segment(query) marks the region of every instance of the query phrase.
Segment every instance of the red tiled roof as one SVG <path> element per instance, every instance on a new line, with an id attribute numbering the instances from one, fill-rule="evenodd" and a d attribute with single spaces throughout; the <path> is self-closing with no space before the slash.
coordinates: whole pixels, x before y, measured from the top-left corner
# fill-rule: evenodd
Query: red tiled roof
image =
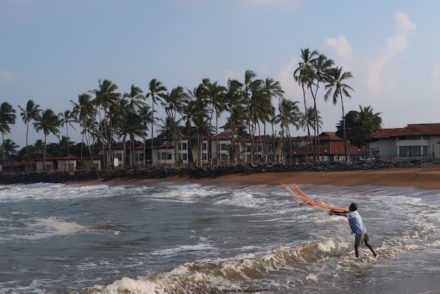
<path id="1" fill-rule="evenodd" d="M 336 134 L 336 132 L 331 132 L 325 131 L 327 132 L 322 132 L 319 136 L 319 137 L 321 141 L 327 139 L 331 141 L 342 141 L 342 138 L 338 137 Z M 308 141 L 308 137 L 306 134 L 305 136 L 301 136 L 293 137 L 292 140 L 293 142 L 297 142 Z M 314 141 L 316 137 L 312 135 L 310 137 L 311 142 L 312 141 Z"/>
<path id="2" fill-rule="evenodd" d="M 390 138 L 393 138 L 401 136 L 429 136 L 440 135 L 440 123 L 433 123 L 429 124 L 409 124 L 403 128 L 393 128 L 383 129 L 372 134 L 369 138 L 371 140 Z"/>
<path id="3" fill-rule="evenodd" d="M 218 134 L 218 140 L 231 140 L 232 138 L 232 132 L 222 132 Z M 217 136 L 215 135 L 210 138 L 213 140 L 217 140 Z"/>
<path id="4" fill-rule="evenodd" d="M 319 153 L 322 155 L 345 155 L 344 142 L 340 141 L 335 141 L 337 142 L 331 142 L 324 144 L 320 144 L 318 150 L 319 148 Z M 311 145 L 307 145 L 299 148 L 295 149 L 296 155 L 300 155 L 302 156 L 306 154 L 306 149 L 308 155 L 312 155 L 313 154 Z M 349 143 L 347 143 L 347 152 L 350 154 L 356 154 L 359 152 L 359 148 L 356 146 Z M 368 149 L 362 147 L 361 151 L 364 152 L 368 151 Z"/>
<path id="5" fill-rule="evenodd" d="M 327 137 L 332 141 L 342 141 L 342 139 L 336 135 L 336 132 L 322 132 L 320 135 L 321 138 L 326 137 Z"/>
<path id="6" fill-rule="evenodd" d="M 112 146 L 112 150 L 123 150 L 123 144 L 121 143 L 117 143 L 119 144 L 116 144 Z M 141 145 L 139 145 L 135 147 L 135 150 L 142 150 L 143 148 L 143 146 Z M 126 142 L 126 148 L 128 151 L 129 147 L 129 142 Z"/>

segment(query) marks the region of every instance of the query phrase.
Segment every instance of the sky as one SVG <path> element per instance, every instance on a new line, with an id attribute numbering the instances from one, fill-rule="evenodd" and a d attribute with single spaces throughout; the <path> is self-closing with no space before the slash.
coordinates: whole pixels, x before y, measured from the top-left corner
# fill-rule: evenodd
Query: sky
<path id="1" fill-rule="evenodd" d="M 17 109 L 17 121 L 9 137 L 22 147 L 25 142 L 25 127 L 20 118 L 17 105 L 24 106 L 28 99 L 33 99 L 44 109 L 50 108 L 57 113 L 72 108 L 71 99 L 76 100 L 78 95 L 96 88 L 100 79 L 110 79 L 119 86 L 121 92 L 128 92 L 132 83 L 147 91 L 148 83 L 153 77 L 159 80 L 169 89 L 179 85 L 192 90 L 204 77 L 225 84 L 228 78 L 243 80 L 244 70 L 251 69 L 257 73 L 258 78 L 270 77 L 280 81 L 287 99 L 300 101 L 303 110 L 301 91 L 292 79 L 292 74 L 298 63 L 301 48 L 316 49 L 353 74 L 353 79 L 348 82 L 356 92 L 344 103 L 347 111 L 370 105 L 382 116 L 385 128 L 402 127 L 409 123 L 423 123 L 440 122 L 439 112 L 440 106 L 440 40 L 437 29 L 440 1 L 362 1 L 340 0 L 333 1 L 277 0 L 0 0 L 0 103 L 7 101 Z M 323 131 L 334 131 L 341 116 L 341 106 L 324 101 L 322 90 L 318 95 L 318 105 L 324 124 Z M 30 130 L 30 143 L 43 136 Z M 73 134 L 71 139 L 80 141 L 80 134 Z M 292 130 L 292 135 L 302 135 L 302 131 Z M 48 141 L 58 141 L 52 135 Z"/>

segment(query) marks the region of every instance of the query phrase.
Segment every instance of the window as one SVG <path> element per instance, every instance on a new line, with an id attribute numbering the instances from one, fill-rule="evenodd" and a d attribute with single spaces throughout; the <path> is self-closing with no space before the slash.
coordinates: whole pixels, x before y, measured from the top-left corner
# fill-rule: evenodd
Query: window
<path id="1" fill-rule="evenodd" d="M 227 144 L 221 144 L 221 150 L 227 150 L 226 145 Z"/>
<path id="2" fill-rule="evenodd" d="M 207 149 L 207 145 L 208 144 L 204 143 L 202 145 L 202 150 L 206 150 Z"/>
<path id="3" fill-rule="evenodd" d="M 428 146 L 424 145 L 425 146 L 399 146 L 399 153 L 400 157 L 414 157 L 427 156 L 428 152 Z M 421 148 L 423 153 L 422 155 L 421 153 Z"/>
<path id="4" fill-rule="evenodd" d="M 257 152 L 261 152 L 262 151 L 262 147 L 263 146 L 259 145 L 257 147 Z"/>
<path id="5" fill-rule="evenodd" d="M 122 153 L 117 153 L 117 155 L 118 161 L 122 161 Z"/>
<path id="6" fill-rule="evenodd" d="M 182 150 L 187 150 L 187 143 L 182 143 Z"/>
<path id="7" fill-rule="evenodd" d="M 187 155 L 188 154 L 184 153 L 182 155 L 183 160 L 186 161 L 187 159 Z"/>
<path id="8" fill-rule="evenodd" d="M 172 154 L 170 153 L 167 154 L 167 159 L 170 160 L 172 159 Z"/>
<path id="9" fill-rule="evenodd" d="M 162 152 L 161 158 L 163 159 L 161 160 L 166 160 L 168 155 L 166 152 Z"/>
<path id="10" fill-rule="evenodd" d="M 227 159 L 227 155 L 223 153 L 221 155 L 221 159 L 222 161 L 226 161 Z"/>
<path id="11" fill-rule="evenodd" d="M 251 152 L 251 146 L 247 146 L 246 149 L 247 152 Z"/>
<path id="12" fill-rule="evenodd" d="M 142 153 L 137 153 L 135 156 L 135 161 L 140 162 L 138 161 L 143 161 L 144 157 Z"/>
<path id="13" fill-rule="evenodd" d="M 204 153 L 202 155 L 202 160 L 205 161 L 207 160 L 207 155 L 208 154 Z"/>

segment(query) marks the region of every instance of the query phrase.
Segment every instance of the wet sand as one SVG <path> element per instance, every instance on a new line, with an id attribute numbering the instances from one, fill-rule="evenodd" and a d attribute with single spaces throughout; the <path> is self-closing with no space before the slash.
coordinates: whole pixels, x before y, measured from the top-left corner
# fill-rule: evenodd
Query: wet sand
<path id="1" fill-rule="evenodd" d="M 440 189 L 440 166 L 432 166 L 434 167 L 412 168 L 400 168 L 360 171 L 317 172 L 289 172 L 275 173 L 241 174 L 226 175 L 215 178 L 197 179 L 197 180 L 184 177 L 171 177 L 167 180 L 182 181 L 188 181 L 206 184 L 220 184 L 229 183 L 252 184 L 260 184 L 277 185 L 283 183 L 314 184 L 319 185 L 353 186 L 360 185 L 390 186 L 395 187 L 413 187 L 421 189 Z"/>
<path id="2" fill-rule="evenodd" d="M 272 172 L 251 174 L 233 174 L 210 178 L 196 179 L 185 176 L 174 176 L 162 179 L 133 179 L 127 178 L 115 179 L 108 181 L 96 180 L 73 182 L 68 182 L 68 184 L 90 184 L 125 185 L 149 185 L 168 181 L 179 182 L 190 182 L 204 184 L 228 184 L 232 183 L 241 184 L 257 184 L 278 185 L 282 183 L 314 184 L 319 185 L 351 186 L 362 185 L 367 185 L 397 187 L 413 187 L 421 189 L 440 189 L 440 166 L 431 166 L 419 168 L 397 168 L 376 170 L 356 171 L 311 172 L 284 172 L 276 173 Z"/>

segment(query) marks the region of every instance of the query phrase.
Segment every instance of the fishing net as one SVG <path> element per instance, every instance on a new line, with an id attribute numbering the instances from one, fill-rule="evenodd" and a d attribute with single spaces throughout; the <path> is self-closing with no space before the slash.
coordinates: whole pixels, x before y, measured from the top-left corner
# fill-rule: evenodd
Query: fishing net
<path id="1" fill-rule="evenodd" d="M 307 195 L 295 184 L 281 184 L 281 186 L 289 192 L 296 202 L 300 205 L 306 205 L 318 210 L 330 213 L 345 212 L 346 212 L 346 208 L 337 207 L 320 201 L 316 201 L 311 198 Z"/>

